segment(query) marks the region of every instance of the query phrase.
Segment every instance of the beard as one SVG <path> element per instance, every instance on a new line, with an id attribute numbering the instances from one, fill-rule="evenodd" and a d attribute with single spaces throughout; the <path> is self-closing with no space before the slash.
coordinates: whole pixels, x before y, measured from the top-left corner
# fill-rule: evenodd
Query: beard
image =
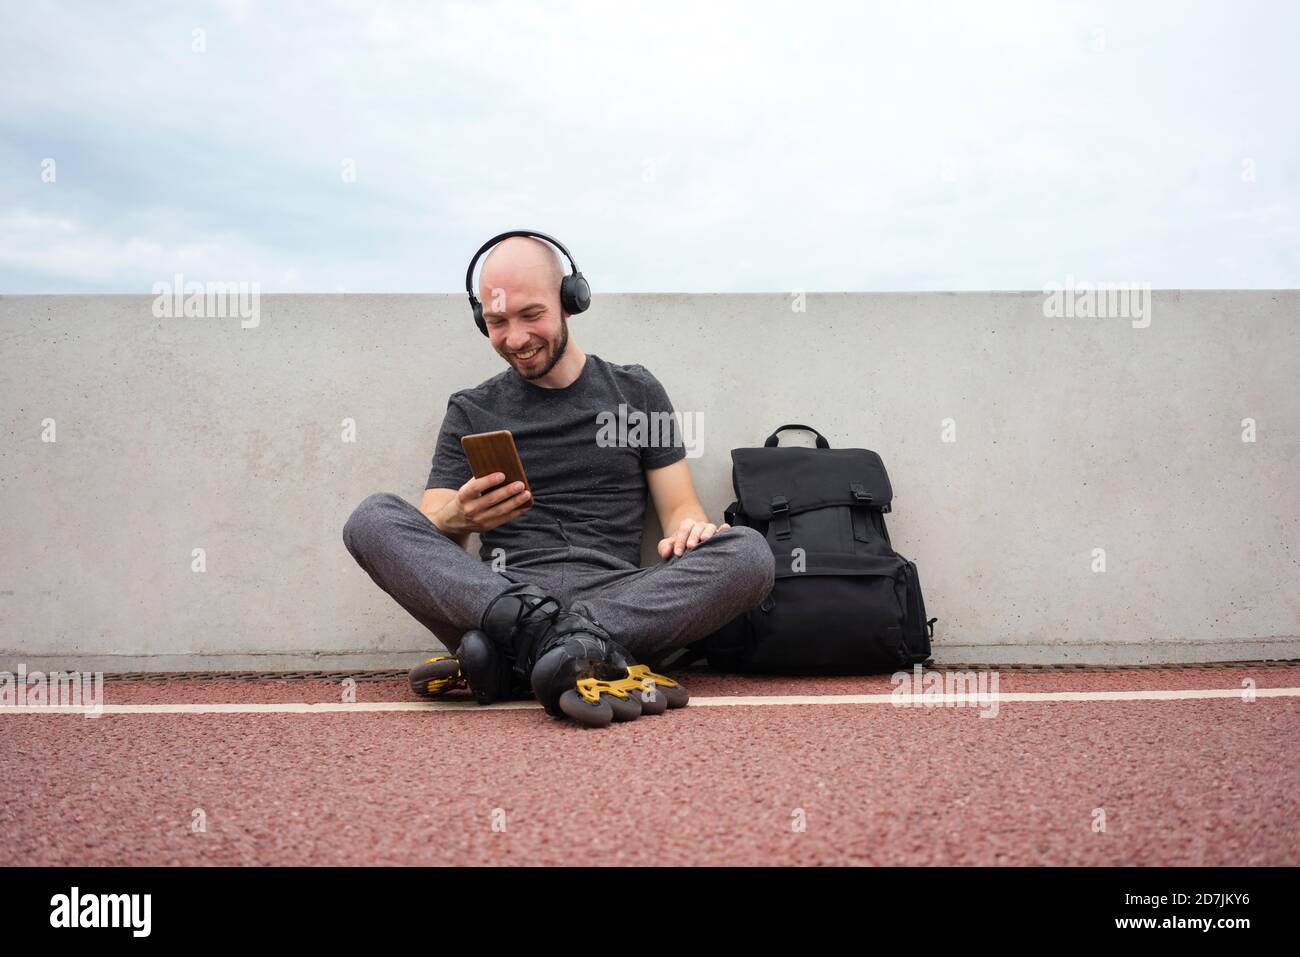
<path id="1" fill-rule="evenodd" d="M 562 317 L 560 333 L 556 339 L 545 341 L 541 347 L 545 349 L 547 354 L 545 361 L 534 367 L 521 367 L 510 355 L 506 356 L 508 362 L 522 378 L 529 380 L 541 378 L 550 372 L 563 357 L 565 353 L 569 339 L 567 324 L 567 317 Z"/>

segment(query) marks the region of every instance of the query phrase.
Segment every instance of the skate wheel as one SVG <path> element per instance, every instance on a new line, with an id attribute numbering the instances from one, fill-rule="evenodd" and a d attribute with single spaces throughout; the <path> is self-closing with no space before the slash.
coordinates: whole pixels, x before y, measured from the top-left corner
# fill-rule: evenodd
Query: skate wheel
<path id="1" fill-rule="evenodd" d="M 638 700 L 643 714 L 656 716 L 664 713 L 669 708 L 669 701 L 665 694 L 665 689 L 656 685 L 653 689 L 637 688 L 630 692 L 630 696 L 634 697 Z"/>
<path id="2" fill-rule="evenodd" d="M 559 707 L 563 713 L 578 723 L 592 727 L 603 727 L 609 725 L 614 719 L 614 710 L 603 695 L 598 703 L 592 704 L 582 697 L 576 689 L 570 689 L 562 694 L 559 700 Z"/>
<path id="3" fill-rule="evenodd" d="M 689 694 L 684 687 L 679 684 L 673 687 L 663 686 L 659 686 L 657 690 L 664 696 L 667 701 L 669 709 L 675 709 L 683 707 L 689 702 Z"/>
<path id="4" fill-rule="evenodd" d="M 454 657 L 435 657 L 426 660 L 412 669 L 409 675 L 409 683 L 412 691 L 423 697 L 434 697 L 446 691 L 459 673 L 459 661 Z M 430 683 L 434 683 L 431 690 Z"/>
<path id="5" fill-rule="evenodd" d="M 628 698 L 619 698 L 615 695 L 607 694 L 600 695 L 602 700 L 609 703 L 613 712 L 613 721 L 620 722 L 634 720 L 642 715 L 643 709 L 639 697 L 636 692 L 628 693 Z"/>

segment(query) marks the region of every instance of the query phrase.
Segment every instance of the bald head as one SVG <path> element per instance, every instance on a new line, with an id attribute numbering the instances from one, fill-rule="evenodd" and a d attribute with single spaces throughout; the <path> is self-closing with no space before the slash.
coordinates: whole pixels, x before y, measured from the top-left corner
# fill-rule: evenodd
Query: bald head
<path id="1" fill-rule="evenodd" d="M 559 291 L 565 272 L 559 256 L 555 249 L 546 242 L 532 237 L 517 236 L 508 238 L 495 246 L 485 258 L 480 275 L 480 301 L 488 305 L 494 298 L 500 299 L 501 291 L 521 290 L 525 288 L 536 290 L 551 290 L 558 304 Z"/>
<path id="2" fill-rule="evenodd" d="M 544 388 L 565 388 L 576 379 L 584 367 L 585 355 L 574 343 L 571 349 L 566 313 L 562 307 L 560 291 L 565 271 L 554 246 L 533 237 L 515 236 L 498 243 L 485 259 L 480 277 L 480 300 L 485 328 L 493 347 L 522 378 L 539 384 Z"/>

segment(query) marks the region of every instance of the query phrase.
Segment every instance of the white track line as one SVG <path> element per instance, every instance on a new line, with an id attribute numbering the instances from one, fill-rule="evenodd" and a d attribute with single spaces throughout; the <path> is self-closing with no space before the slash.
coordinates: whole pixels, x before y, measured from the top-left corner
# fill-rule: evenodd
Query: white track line
<path id="1" fill-rule="evenodd" d="M 985 697 L 976 696 L 907 694 L 896 697 L 892 694 L 724 696 L 692 698 L 688 707 L 799 705 L 866 705 L 927 706 L 967 705 L 974 707 L 1005 702 L 1154 701 L 1208 699 L 1243 699 L 1246 693 L 1243 688 L 1169 690 L 1022 692 L 995 693 Z M 102 705 L 102 714 L 308 714 L 431 711 L 462 711 L 473 712 L 539 709 L 536 701 L 516 701 L 480 706 L 472 701 L 421 701 L 415 702 L 310 703 L 199 703 Z M 95 714 L 94 706 L 0 706 L 0 714 Z M 1257 698 L 1300 698 L 1300 688 L 1255 688 L 1252 693 Z"/>

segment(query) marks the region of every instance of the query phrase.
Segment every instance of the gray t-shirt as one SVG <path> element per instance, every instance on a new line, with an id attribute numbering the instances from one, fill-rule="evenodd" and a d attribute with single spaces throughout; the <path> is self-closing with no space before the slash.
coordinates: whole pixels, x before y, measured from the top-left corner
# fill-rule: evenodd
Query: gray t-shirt
<path id="1" fill-rule="evenodd" d="M 667 393 L 657 379 L 641 365 L 616 365 L 588 353 L 580 376 L 565 389 L 548 389 L 531 383 L 510 368 L 474 388 L 455 392 L 449 398 L 426 488 L 458 489 L 473 476 L 459 441 L 465 435 L 506 429 L 511 431 L 533 493 L 533 507 L 516 518 L 480 536 L 480 559 L 487 561 L 497 547 L 505 550 L 506 558 L 524 549 L 582 547 L 598 550 L 638 566 L 647 492 L 644 470 L 667 466 L 686 457 L 680 429 Z"/>

